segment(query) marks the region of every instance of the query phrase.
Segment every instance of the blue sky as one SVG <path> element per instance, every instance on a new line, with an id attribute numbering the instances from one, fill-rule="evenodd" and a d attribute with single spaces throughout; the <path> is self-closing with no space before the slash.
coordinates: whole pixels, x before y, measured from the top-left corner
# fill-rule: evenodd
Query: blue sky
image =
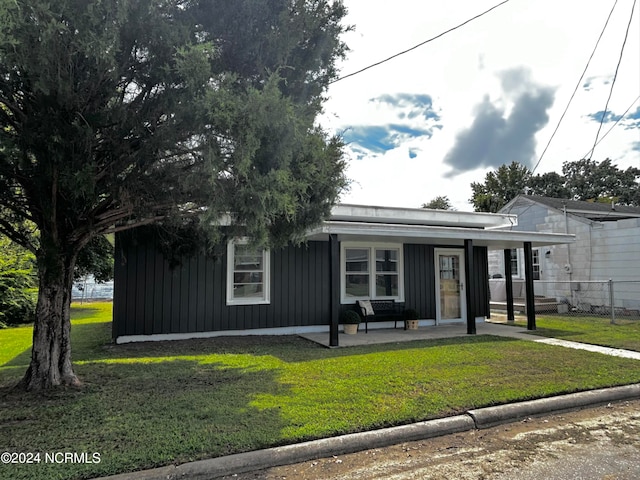
<path id="1" fill-rule="evenodd" d="M 438 195 L 447 195 L 458 210 L 472 210 L 470 182 L 482 181 L 488 171 L 515 160 L 532 167 L 538 162 L 570 98 L 615 0 L 588 2 L 577 0 L 512 0 L 483 17 L 447 35 L 384 64 L 331 85 L 320 124 L 344 137 L 349 157 L 348 175 L 353 181 L 351 190 L 341 198 L 344 203 L 417 207 Z M 611 86 L 633 0 L 619 0 L 598 48 L 570 106 L 536 172 L 560 171 L 563 162 L 578 160 L 591 150 L 610 91 L 611 97 L 599 138 L 616 122 L 620 123 L 597 145 L 592 158 L 599 161 L 609 157 L 622 168 L 640 165 L 640 102 L 632 103 L 640 94 L 640 2 L 636 8 L 613 92 Z M 495 5 L 499 0 L 456 0 L 454 9 L 450 0 L 344 0 L 350 14 L 345 21 L 356 28 L 344 38 L 352 50 L 339 68 L 346 75 L 411 47 Z"/>
<path id="2" fill-rule="evenodd" d="M 389 108 L 390 113 L 388 117 L 389 123 L 368 125 L 350 125 L 342 133 L 344 141 L 355 154 L 357 159 L 363 160 L 370 154 L 378 154 L 398 148 L 409 140 L 415 138 L 431 138 L 435 129 L 442 128 L 439 115 L 433 108 L 431 96 L 424 94 L 420 94 L 398 93 L 400 94 L 386 94 L 370 99 L 368 103 Z M 409 149 L 409 158 L 415 158 L 417 153 Z"/>

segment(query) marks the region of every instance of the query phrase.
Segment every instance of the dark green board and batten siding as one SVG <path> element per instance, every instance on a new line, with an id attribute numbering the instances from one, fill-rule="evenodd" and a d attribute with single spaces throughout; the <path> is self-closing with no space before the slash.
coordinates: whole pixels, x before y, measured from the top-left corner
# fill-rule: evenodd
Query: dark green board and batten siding
<path id="1" fill-rule="evenodd" d="M 226 257 L 215 259 L 200 255 L 184 261 L 173 269 L 152 244 L 136 245 L 118 241 L 116 245 L 113 336 L 183 333 L 327 324 L 329 316 L 329 281 L 328 244 L 324 242 L 310 242 L 305 246 L 272 251 L 270 261 L 271 300 L 267 305 L 226 305 Z"/>
<path id="2" fill-rule="evenodd" d="M 113 337 L 127 336 L 168 334 L 321 325 L 330 325 L 330 267 L 328 242 L 311 241 L 301 247 L 289 247 L 271 252 L 270 291 L 270 304 L 226 306 L 226 256 L 215 259 L 200 255 L 185 260 L 173 269 L 151 241 L 140 245 L 130 241 L 126 235 L 117 235 L 116 243 Z M 435 318 L 435 270 L 433 246 L 405 244 L 404 251 L 405 306 L 418 310 L 422 318 Z M 486 248 L 474 247 L 475 279 L 473 283 L 476 315 L 483 316 L 488 313 L 488 277 Z"/>

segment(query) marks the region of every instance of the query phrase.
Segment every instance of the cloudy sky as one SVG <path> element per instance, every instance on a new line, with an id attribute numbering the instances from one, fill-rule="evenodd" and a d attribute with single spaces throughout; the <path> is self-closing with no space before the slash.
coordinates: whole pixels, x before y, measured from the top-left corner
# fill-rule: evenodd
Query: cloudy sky
<path id="1" fill-rule="evenodd" d="M 350 192 L 342 196 L 342 202 L 361 204 L 418 207 L 437 196 L 446 194 L 458 210 L 472 211 L 470 182 L 482 182 L 487 172 L 514 160 L 533 168 L 541 156 L 568 103 L 616 0 L 511 0 L 482 17 L 442 37 L 383 64 L 332 84 L 321 124 L 330 131 L 342 134 L 348 145 L 349 162 L 348 175 L 353 182 Z M 349 12 L 346 22 L 356 28 L 344 37 L 351 50 L 340 68 L 344 76 L 414 46 L 500 3 L 496 0 L 344 0 Z M 590 156 L 611 86 L 635 0 L 618 0 L 608 25 L 560 127 L 535 172 L 561 171 L 562 163 Z M 592 157 L 597 162 L 609 157 L 621 168 L 640 164 L 640 1 L 635 9 L 618 73 L 600 135 L 600 139 L 628 108 L 628 113 L 596 148 Z"/>

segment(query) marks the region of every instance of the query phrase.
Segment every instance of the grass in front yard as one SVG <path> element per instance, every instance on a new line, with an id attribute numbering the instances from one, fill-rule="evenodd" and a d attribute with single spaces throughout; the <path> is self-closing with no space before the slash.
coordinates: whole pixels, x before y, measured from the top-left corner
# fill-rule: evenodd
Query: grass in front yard
<path id="1" fill-rule="evenodd" d="M 539 316 L 536 320 L 536 330 L 528 333 L 542 336 L 597 345 L 636 351 L 640 351 L 640 320 L 623 318 L 617 318 L 614 325 L 609 318 L 587 316 L 549 315 L 545 314 Z M 515 325 L 526 327 L 526 321 L 517 321 Z"/>
<path id="2" fill-rule="evenodd" d="M 247 337 L 121 345 L 110 345 L 109 303 L 73 308 L 72 338 L 76 371 L 85 384 L 81 389 L 62 389 L 36 396 L 10 390 L 28 366 L 28 342 L 15 347 L 26 334 L 18 329 L 0 330 L 2 357 L 0 364 L 0 452 L 100 452 L 100 464 L 0 465 L 0 477 L 13 479 L 86 478 L 182 462 L 448 415 L 471 408 L 601 387 L 640 382 L 640 364 L 636 361 L 527 342 L 487 336 L 475 336 L 437 341 L 421 341 L 343 349 L 326 349 L 296 337 Z M 5 352 L 5 339 L 15 345 Z"/>

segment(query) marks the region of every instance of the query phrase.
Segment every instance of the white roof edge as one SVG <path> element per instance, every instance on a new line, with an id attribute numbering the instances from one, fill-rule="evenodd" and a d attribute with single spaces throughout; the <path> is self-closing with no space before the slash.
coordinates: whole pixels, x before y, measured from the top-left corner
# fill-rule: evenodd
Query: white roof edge
<path id="1" fill-rule="evenodd" d="M 566 207 L 566 206 L 562 209 L 556 207 L 539 201 L 531 196 L 521 194 L 515 197 L 502 207 L 502 210 L 512 209 L 514 204 L 519 200 L 524 199 L 531 203 L 534 203 L 542 207 L 562 213 L 565 212 L 574 216 L 572 217 L 586 222 L 590 222 L 594 220 L 583 214 L 592 215 L 598 217 L 615 217 L 636 218 L 640 218 L 640 213 L 618 211 L 614 209 L 603 211 L 605 210 L 589 210 L 584 208 Z"/>
<path id="2" fill-rule="evenodd" d="M 531 242 L 533 246 L 544 246 L 558 244 L 567 244 L 575 242 L 575 235 L 569 234 L 534 232 L 490 229 L 486 230 L 474 228 L 415 225 L 381 224 L 350 222 L 334 222 L 328 221 L 321 226 L 310 232 L 309 236 L 321 234 L 337 234 L 347 237 L 352 236 L 385 238 L 401 238 L 405 240 L 415 239 L 430 240 L 476 240 L 487 246 L 493 246 L 497 248 L 514 248 L 521 247 L 524 242 Z"/>
<path id="3" fill-rule="evenodd" d="M 330 221 L 340 220 L 347 222 L 378 223 L 414 225 L 427 225 L 454 226 L 480 228 L 493 228 L 508 227 L 517 225 L 517 216 L 503 213 L 467 212 L 418 208 L 393 207 L 348 204 L 338 204 L 333 207 Z"/>

